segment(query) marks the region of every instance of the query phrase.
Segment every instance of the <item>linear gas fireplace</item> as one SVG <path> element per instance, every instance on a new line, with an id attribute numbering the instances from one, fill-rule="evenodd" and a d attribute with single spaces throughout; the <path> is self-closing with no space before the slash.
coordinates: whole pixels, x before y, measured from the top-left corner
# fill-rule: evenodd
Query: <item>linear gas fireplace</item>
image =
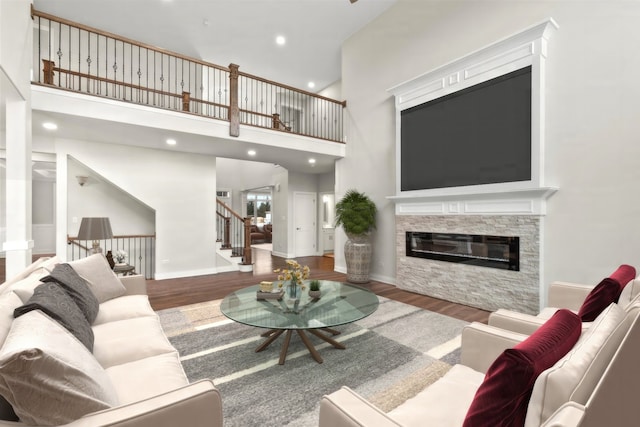
<path id="1" fill-rule="evenodd" d="M 519 271 L 519 237 L 465 234 L 420 232 L 408 232 L 406 234 L 406 255 L 408 256 L 487 267 Z"/>

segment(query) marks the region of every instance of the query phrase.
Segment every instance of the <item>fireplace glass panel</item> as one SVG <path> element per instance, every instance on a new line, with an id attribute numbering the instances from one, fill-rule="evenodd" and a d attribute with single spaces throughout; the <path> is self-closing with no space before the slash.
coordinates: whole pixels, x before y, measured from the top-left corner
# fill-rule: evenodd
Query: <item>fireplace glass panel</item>
<path id="1" fill-rule="evenodd" d="M 445 233 L 419 232 L 406 232 L 406 255 L 408 256 L 487 267 L 519 271 L 519 237 Z"/>

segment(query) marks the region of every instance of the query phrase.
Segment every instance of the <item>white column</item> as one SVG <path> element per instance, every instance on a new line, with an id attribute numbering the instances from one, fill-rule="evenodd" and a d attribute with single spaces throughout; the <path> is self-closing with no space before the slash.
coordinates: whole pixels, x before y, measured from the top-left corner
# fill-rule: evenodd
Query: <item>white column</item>
<path id="1" fill-rule="evenodd" d="M 32 262 L 32 250 L 33 246 L 32 233 L 32 183 L 31 148 L 32 144 L 31 127 L 31 112 L 29 102 L 21 99 L 8 99 L 6 103 L 6 224 L 6 240 L 3 244 L 3 249 L 6 253 L 6 275 L 7 279 L 14 276 Z"/>

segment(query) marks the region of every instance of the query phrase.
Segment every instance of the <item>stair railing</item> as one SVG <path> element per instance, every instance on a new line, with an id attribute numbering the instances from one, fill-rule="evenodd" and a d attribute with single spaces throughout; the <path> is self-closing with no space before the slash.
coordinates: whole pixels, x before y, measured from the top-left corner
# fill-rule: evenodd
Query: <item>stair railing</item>
<path id="1" fill-rule="evenodd" d="M 154 233 L 151 235 L 120 235 L 114 236 L 110 239 L 99 240 L 99 244 L 105 256 L 110 250 L 115 259 L 116 251 L 122 251 L 126 253 L 125 259 L 127 264 L 135 268 L 129 274 L 141 274 L 147 279 L 154 279 L 155 267 L 155 241 L 156 237 Z M 76 237 L 67 236 L 68 251 L 67 252 L 68 259 L 73 260 L 79 259 L 91 255 L 92 241 L 81 240 Z"/>
<path id="2" fill-rule="evenodd" d="M 250 218 L 244 218 L 238 214 L 230 207 L 219 199 L 217 199 L 216 219 L 217 231 L 217 238 L 222 243 L 221 248 L 231 250 L 231 256 L 242 257 L 242 265 L 251 265 L 252 261 L 250 235 Z"/>

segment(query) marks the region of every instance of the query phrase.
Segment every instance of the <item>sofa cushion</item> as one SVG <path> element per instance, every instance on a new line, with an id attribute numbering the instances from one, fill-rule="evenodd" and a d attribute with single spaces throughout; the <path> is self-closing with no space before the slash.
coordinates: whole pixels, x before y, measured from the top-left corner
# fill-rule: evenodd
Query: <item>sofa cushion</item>
<path id="1" fill-rule="evenodd" d="M 93 323 L 98 313 L 99 308 L 99 304 L 97 299 L 86 283 L 70 265 L 65 263 L 62 263 L 55 266 L 51 274 L 42 278 L 42 282 L 49 282 L 56 283 L 63 288 L 74 301 L 78 307 L 86 317 L 89 324 Z"/>
<path id="2" fill-rule="evenodd" d="M 624 310 L 616 304 L 612 304 L 602 312 L 589 328 L 585 330 L 576 344 L 560 361 L 542 373 L 536 380 L 527 412 L 526 426 L 539 426 L 545 421 L 564 403 L 569 400 L 573 392 L 582 380 L 587 369 L 606 340 L 624 317 Z"/>
<path id="3" fill-rule="evenodd" d="M 13 292 L 8 292 L 0 295 L 0 348 L 4 344 L 5 340 L 9 333 L 14 319 L 13 314 L 14 310 L 22 304 L 21 299 Z M 17 417 L 10 404 L 4 398 L 0 396 L 0 420 L 9 420 L 16 421 Z"/>
<path id="4" fill-rule="evenodd" d="M 627 307 L 640 296 L 640 278 L 636 278 L 630 282 L 626 285 L 624 287 L 619 298 L 618 303 L 623 309 Z"/>
<path id="5" fill-rule="evenodd" d="M 12 405 L 21 421 L 27 424 L 44 426 L 64 424 L 77 419 L 89 413 L 105 409 L 118 404 L 117 395 L 108 376 L 88 350 L 71 334 L 56 322 L 38 310 L 34 310 L 16 319 L 4 345 L 0 351 L 0 392 Z"/>
<path id="6" fill-rule="evenodd" d="M 188 385 L 188 380 L 182 367 L 178 353 L 175 351 L 111 367 L 106 369 L 117 393 L 121 404 L 126 404 L 145 399 Z"/>
<path id="7" fill-rule="evenodd" d="M 567 309 L 560 309 L 546 322 L 531 335 L 513 348 L 505 350 L 488 369 L 483 382 L 477 391 L 465 418 L 463 427 L 484 426 L 524 426 L 527 407 L 534 383 L 539 374 L 553 365 L 573 347 L 580 336 L 582 325 L 578 316 Z"/>
<path id="8" fill-rule="evenodd" d="M 111 322 L 93 326 L 95 338 L 94 355 L 101 365 L 106 368 L 158 355 L 175 351 L 174 347 L 170 344 L 162 329 L 159 319 L 156 315 L 135 318 Z"/>
<path id="9" fill-rule="evenodd" d="M 13 292 L 21 299 L 22 303 L 26 303 L 30 299 L 33 294 L 36 287 L 43 283 L 39 280 L 43 276 L 30 276 L 14 283 L 8 288 L 6 293 Z"/>
<path id="10" fill-rule="evenodd" d="M 578 313 L 583 322 L 592 322 L 606 308 L 613 302 L 617 303 L 626 285 L 634 279 L 636 274 L 635 268 L 626 264 L 622 264 L 607 278 L 603 279 L 586 297 Z"/>
<path id="11" fill-rule="evenodd" d="M 9 332 L 14 319 L 14 310 L 23 304 L 21 299 L 13 292 L 10 292 L 0 295 L 0 347 L 2 346 Z"/>
<path id="12" fill-rule="evenodd" d="M 636 269 L 632 266 L 626 264 L 622 264 L 608 277 L 618 282 L 623 288 L 636 277 Z"/>
<path id="13" fill-rule="evenodd" d="M 33 310 L 39 310 L 58 322 L 76 337 L 79 341 L 83 343 L 89 351 L 93 351 L 94 337 L 93 332 L 89 323 L 84 315 L 69 295 L 56 283 L 43 283 L 35 289 L 34 293 L 27 303 L 19 307 L 14 310 L 14 317 L 17 318 Z"/>
<path id="14" fill-rule="evenodd" d="M 391 411 L 387 414 L 400 425 L 411 426 L 458 427 L 462 425 L 467 411 L 479 386 L 483 383 L 484 375 L 464 365 L 458 364 L 452 367 L 445 375 L 429 386 Z"/>
<path id="15" fill-rule="evenodd" d="M 126 290 L 115 274 L 111 269 L 104 255 L 99 253 L 77 260 L 68 263 L 87 283 L 100 303 L 125 294 Z"/>
<path id="16" fill-rule="evenodd" d="M 105 323 L 146 316 L 156 316 L 149 302 L 147 295 L 127 295 L 118 297 L 100 304 L 98 315 L 92 325 L 99 325 Z"/>
<path id="17" fill-rule="evenodd" d="M 582 319 L 583 322 L 593 322 L 602 312 L 606 308 L 612 303 L 618 302 L 622 289 L 618 281 L 610 278 L 605 278 L 590 292 L 584 301 L 578 312 L 578 316 Z"/>
<path id="18" fill-rule="evenodd" d="M 48 274 L 46 268 L 51 265 L 54 265 L 59 262 L 59 258 L 56 256 L 52 257 L 41 257 L 28 266 L 22 271 L 17 275 L 9 279 L 3 283 L 0 292 L 4 292 L 8 290 L 11 286 L 11 285 L 28 277 L 33 276 L 38 277 Z"/>

